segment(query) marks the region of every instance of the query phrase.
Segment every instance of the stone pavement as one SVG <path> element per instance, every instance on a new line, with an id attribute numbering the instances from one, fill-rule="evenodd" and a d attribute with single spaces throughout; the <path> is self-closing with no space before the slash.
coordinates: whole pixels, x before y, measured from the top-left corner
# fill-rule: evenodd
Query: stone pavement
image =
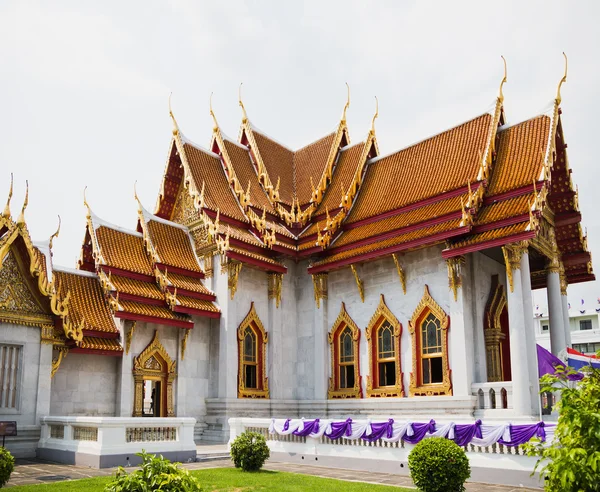
<path id="1" fill-rule="evenodd" d="M 115 469 L 95 469 L 78 466 L 66 465 L 30 460 L 19 459 L 9 482 L 6 487 L 21 485 L 49 483 L 66 480 L 72 480 L 111 475 Z M 305 465 L 277 462 L 268 462 L 264 468 L 268 470 L 289 472 L 337 479 L 395 486 L 415 487 L 409 477 L 391 474 L 360 472 L 336 468 L 329 468 L 310 465 Z M 469 483 L 465 486 L 468 492 L 519 492 L 532 491 L 541 489 L 532 489 L 474 483 Z M 183 464 L 185 468 L 192 470 L 223 467 L 232 467 L 232 462 L 227 459 L 218 459 L 209 461 Z"/>

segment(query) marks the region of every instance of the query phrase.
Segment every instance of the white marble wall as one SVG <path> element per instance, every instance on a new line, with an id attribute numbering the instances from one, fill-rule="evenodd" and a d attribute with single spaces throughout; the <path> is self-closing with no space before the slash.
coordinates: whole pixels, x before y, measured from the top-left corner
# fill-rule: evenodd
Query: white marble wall
<path id="1" fill-rule="evenodd" d="M 52 381 L 52 389 L 50 405 L 50 415 L 59 416 L 115 416 L 117 396 L 117 367 L 120 361 L 117 357 L 85 354 L 70 352 L 63 360 Z"/>
<path id="2" fill-rule="evenodd" d="M 20 372 L 17 409 L 10 409 L 0 408 L 0 420 L 16 420 L 18 427 L 32 425 L 39 425 L 36 419 L 36 409 L 38 405 L 38 389 L 45 389 L 38 386 L 39 378 L 41 348 L 50 349 L 49 345 L 42 347 L 40 340 L 40 328 L 4 323 L 0 323 L 0 343 L 17 345 L 23 347 Z M 49 393 L 48 388 L 45 388 L 47 396 Z"/>

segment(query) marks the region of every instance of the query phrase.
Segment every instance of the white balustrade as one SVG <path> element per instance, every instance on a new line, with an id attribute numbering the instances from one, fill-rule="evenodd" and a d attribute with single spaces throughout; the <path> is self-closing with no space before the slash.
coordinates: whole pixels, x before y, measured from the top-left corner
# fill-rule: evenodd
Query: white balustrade
<path id="1" fill-rule="evenodd" d="M 512 409 L 512 382 L 500 381 L 502 382 L 473 383 L 471 386 L 472 395 L 476 397 L 476 408 L 482 410 L 501 410 Z"/>

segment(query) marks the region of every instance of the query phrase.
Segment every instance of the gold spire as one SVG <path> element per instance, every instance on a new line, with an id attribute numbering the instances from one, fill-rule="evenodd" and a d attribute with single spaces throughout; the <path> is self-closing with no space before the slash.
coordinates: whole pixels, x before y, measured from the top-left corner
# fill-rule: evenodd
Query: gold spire
<path id="1" fill-rule="evenodd" d="M 26 179 L 26 193 L 24 201 L 21 212 L 17 220 L 17 224 L 22 225 L 26 224 L 25 223 L 25 218 L 24 216 L 25 210 L 28 204 L 28 182 Z"/>
<path id="2" fill-rule="evenodd" d="M 371 130 L 370 130 L 373 135 L 375 134 L 375 121 L 378 116 L 378 100 L 377 96 L 375 96 L 376 104 L 376 111 L 372 119 Z"/>
<path id="3" fill-rule="evenodd" d="M 504 100 L 503 91 L 502 91 L 504 83 L 508 82 L 507 81 L 507 66 L 505 58 L 501 55 L 502 61 L 503 59 L 504 69 L 504 76 L 500 84 L 499 90 L 499 94 L 498 98 L 499 102 L 503 102 Z"/>
<path id="4" fill-rule="evenodd" d="M 171 106 L 171 99 L 172 93 L 170 93 L 168 101 L 169 109 L 169 114 L 173 122 L 174 127 L 173 130 L 173 135 L 178 135 L 179 131 L 178 125 L 173 113 Z"/>
<path id="5" fill-rule="evenodd" d="M 91 217 L 91 209 L 87 201 L 86 196 L 87 184 L 84 188 L 83 194 L 84 200 L 83 199 L 84 205 L 87 209 L 87 218 L 90 219 Z"/>
<path id="6" fill-rule="evenodd" d="M 6 219 L 10 219 L 11 215 L 10 207 L 10 203 L 13 193 L 13 175 L 11 172 L 11 180 L 8 197 L 6 205 L 2 214 L 2 217 Z"/>
<path id="7" fill-rule="evenodd" d="M 212 106 L 212 99 L 213 93 L 211 92 L 209 103 L 210 114 L 212 118 L 214 123 L 213 132 L 215 132 L 218 130 L 219 126 L 215 115 Z"/>
<path id="8" fill-rule="evenodd" d="M 134 183 L 134 197 L 138 204 L 138 209 L 141 213 L 143 207 L 142 206 L 141 202 L 137 194 L 137 179 Z"/>
<path id="9" fill-rule="evenodd" d="M 244 105 L 242 101 L 241 93 L 241 89 L 243 82 L 241 82 L 239 88 L 238 93 L 239 105 L 242 109 L 243 115 L 243 123 L 247 123 L 248 119 L 246 111 Z"/>
<path id="10" fill-rule="evenodd" d="M 344 107 L 343 112 L 342 118 L 342 122 L 346 123 L 346 112 L 350 105 L 350 89 L 348 84 L 346 81 L 347 91 L 347 101 Z"/>
<path id="11" fill-rule="evenodd" d="M 59 214 L 58 216 L 58 226 L 56 232 L 50 236 L 49 243 L 49 248 L 52 249 L 53 245 L 53 239 L 58 237 L 60 232 L 61 224 L 61 218 Z"/>
<path id="12" fill-rule="evenodd" d="M 557 105 L 560 105 L 561 101 L 562 101 L 560 92 L 562 84 L 567 81 L 567 77 L 568 65 L 567 55 L 563 52 L 563 55 L 565 59 L 565 67 L 564 74 L 558 85 L 556 100 Z"/>

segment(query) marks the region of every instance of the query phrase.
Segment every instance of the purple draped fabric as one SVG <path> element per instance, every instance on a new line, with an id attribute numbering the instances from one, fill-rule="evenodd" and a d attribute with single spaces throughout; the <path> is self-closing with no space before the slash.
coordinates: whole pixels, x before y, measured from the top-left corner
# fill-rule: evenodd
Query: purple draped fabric
<path id="1" fill-rule="evenodd" d="M 383 437 L 390 439 L 393 437 L 393 428 L 394 420 L 390 418 L 388 422 L 372 423 L 371 426 L 372 431 L 371 435 L 367 436 L 362 435 L 362 439 L 369 442 L 373 442 L 378 440 Z"/>
<path id="2" fill-rule="evenodd" d="M 345 435 L 347 437 L 351 436 L 352 432 L 351 424 L 353 419 L 349 418 L 345 421 L 333 422 L 331 424 L 331 429 L 332 427 L 331 433 L 324 433 L 329 439 L 334 440 L 338 439 Z"/>
<path id="3" fill-rule="evenodd" d="M 544 426 L 544 422 L 540 422 L 535 424 L 515 425 L 510 424 L 510 429 L 511 441 L 506 441 L 501 438 L 498 442 L 506 446 L 517 446 L 525 443 L 535 436 L 539 438 L 543 443 L 546 438 Z"/>
<path id="4" fill-rule="evenodd" d="M 435 433 L 435 422 L 432 418 L 429 423 L 412 423 L 413 432 L 412 436 L 405 435 L 403 440 L 411 444 L 416 444 L 422 440 L 425 436 L 427 432 L 431 433 Z"/>
<path id="5" fill-rule="evenodd" d="M 463 447 L 470 443 L 474 436 L 475 437 L 480 439 L 482 438 L 481 427 L 481 420 L 477 420 L 474 424 L 459 424 L 455 425 L 454 432 L 454 442 L 460 446 Z"/>
<path id="6" fill-rule="evenodd" d="M 537 347 L 538 369 L 539 378 L 540 377 L 546 374 L 550 374 L 554 375 L 557 367 L 565 368 L 565 364 L 557 357 L 547 350 L 542 347 L 538 344 Z M 566 376 L 569 381 L 580 381 L 585 376 L 581 373 L 577 373 Z"/>
<path id="7" fill-rule="evenodd" d="M 317 433 L 319 430 L 319 425 L 320 419 L 313 420 L 304 420 L 304 428 L 302 431 L 296 430 L 292 433 L 295 435 L 305 437 L 309 436 L 312 432 Z"/>
<path id="8" fill-rule="evenodd" d="M 285 431 L 289 430 L 289 424 L 291 419 L 286 419 L 286 423 L 285 421 L 283 428 L 283 431 Z"/>

